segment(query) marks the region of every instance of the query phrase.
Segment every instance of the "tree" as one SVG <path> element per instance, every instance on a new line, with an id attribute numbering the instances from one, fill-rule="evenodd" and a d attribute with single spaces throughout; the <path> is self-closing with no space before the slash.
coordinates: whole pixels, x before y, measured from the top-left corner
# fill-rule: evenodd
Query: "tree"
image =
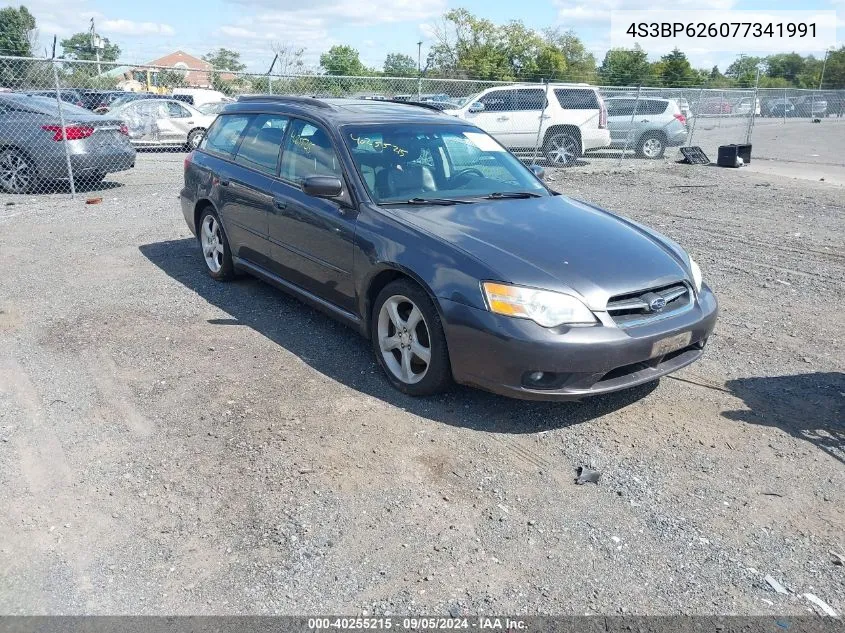
<path id="1" fill-rule="evenodd" d="M 7 7 L 0 10 L 0 55 L 23 57 L 32 56 L 34 44 L 37 39 L 36 24 L 35 19 L 25 6 L 20 6 L 19 8 Z"/>
<path id="2" fill-rule="evenodd" d="M 784 79 L 790 84 L 795 84 L 798 77 L 804 69 L 806 61 L 804 57 L 794 52 L 771 55 L 765 58 L 766 76 L 773 78 L 780 78 Z"/>
<path id="3" fill-rule="evenodd" d="M 304 61 L 305 48 L 297 48 L 289 44 L 283 44 L 279 42 L 275 42 L 270 46 L 277 58 L 274 69 L 276 74 L 284 76 L 288 75 L 303 74 L 308 70 Z"/>
<path id="4" fill-rule="evenodd" d="M 404 77 L 409 77 L 416 76 L 418 71 L 417 63 L 410 56 L 400 53 L 391 53 L 386 56 L 383 68 L 385 76 Z"/>
<path id="5" fill-rule="evenodd" d="M 663 86 L 670 87 L 685 87 L 693 85 L 697 85 L 701 83 L 701 78 L 698 72 L 693 69 L 685 54 L 676 48 L 672 52 L 662 57 L 659 64 L 656 68 L 655 76 L 659 78 Z"/>
<path id="6" fill-rule="evenodd" d="M 841 46 L 840 48 L 828 54 L 824 75 L 823 87 L 830 89 L 845 89 L 845 46 Z M 842 98 L 840 98 L 840 109 L 842 106 Z"/>
<path id="7" fill-rule="evenodd" d="M 733 79 L 741 86 L 753 86 L 757 79 L 757 70 L 763 60 L 759 57 L 747 56 L 742 55 L 728 66 L 725 72 L 725 76 Z"/>
<path id="8" fill-rule="evenodd" d="M 544 30 L 543 35 L 545 41 L 563 56 L 565 63 L 566 77 L 578 81 L 587 82 L 596 80 L 596 61 L 594 56 L 587 51 L 582 41 L 571 30 L 561 33 L 559 29 L 551 28 Z"/>
<path id="9" fill-rule="evenodd" d="M 600 79 L 604 85 L 629 86 L 648 85 L 653 78 L 651 73 L 652 69 L 649 63 L 647 54 L 638 44 L 632 49 L 623 49 L 619 48 L 608 50 L 598 71 Z"/>
<path id="10" fill-rule="evenodd" d="M 161 87 L 170 88 L 181 87 L 185 85 L 186 72 L 177 70 L 166 69 L 158 70 L 157 77 L 157 85 Z"/>
<path id="11" fill-rule="evenodd" d="M 60 45 L 63 51 L 63 58 L 74 60 L 85 60 L 92 61 L 97 59 L 97 53 L 92 45 L 92 38 L 90 32 L 79 32 L 69 38 L 61 40 Z M 103 38 L 103 48 L 99 48 L 99 60 L 105 62 L 115 62 L 120 58 L 121 51 L 118 45 L 112 44 L 108 38 Z"/>
<path id="12" fill-rule="evenodd" d="M 245 70 L 246 66 L 240 62 L 240 53 L 232 50 L 221 47 L 214 51 L 208 53 L 202 56 L 203 60 L 211 64 L 215 70 L 225 70 L 233 72 L 240 72 Z"/>
<path id="13" fill-rule="evenodd" d="M 366 69 L 360 60 L 358 51 L 353 47 L 346 45 L 336 45 L 331 47 L 328 51 L 320 56 L 320 66 L 330 75 L 360 76 L 366 74 Z"/>

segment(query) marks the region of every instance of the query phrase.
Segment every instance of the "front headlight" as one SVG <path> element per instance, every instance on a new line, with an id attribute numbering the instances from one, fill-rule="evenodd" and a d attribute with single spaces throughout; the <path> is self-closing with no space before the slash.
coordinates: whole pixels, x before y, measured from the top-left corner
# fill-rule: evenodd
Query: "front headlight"
<path id="1" fill-rule="evenodd" d="M 702 286 L 702 274 L 700 268 L 696 262 L 690 257 L 689 259 L 691 272 L 696 291 L 696 293 L 700 293 Z"/>
<path id="2" fill-rule="evenodd" d="M 588 324 L 597 322 L 595 316 L 580 300 L 572 296 L 550 291 L 522 287 L 499 283 L 485 282 L 482 285 L 490 312 L 514 317 L 530 319 L 544 327 L 552 327 L 564 324 Z"/>

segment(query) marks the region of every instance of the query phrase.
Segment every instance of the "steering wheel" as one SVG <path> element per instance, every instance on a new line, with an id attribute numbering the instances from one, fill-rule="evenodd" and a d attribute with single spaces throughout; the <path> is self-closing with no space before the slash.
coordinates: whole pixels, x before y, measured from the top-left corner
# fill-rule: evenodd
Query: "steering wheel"
<path id="1" fill-rule="evenodd" d="M 483 178 L 484 174 L 480 170 L 476 168 L 465 168 L 455 173 L 451 178 L 451 180 L 456 180 L 465 176 L 470 175 L 476 175 Z"/>

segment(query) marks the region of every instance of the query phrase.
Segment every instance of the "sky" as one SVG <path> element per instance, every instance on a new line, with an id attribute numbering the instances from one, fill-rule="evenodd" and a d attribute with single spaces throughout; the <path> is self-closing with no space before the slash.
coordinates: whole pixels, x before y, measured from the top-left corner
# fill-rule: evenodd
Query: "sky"
<path id="1" fill-rule="evenodd" d="M 174 2 L 167 0 L 0 0 L 0 6 L 25 4 L 37 20 L 42 50 L 57 35 L 59 39 L 87 29 L 91 18 L 95 18 L 98 33 L 119 45 L 123 52 L 121 61 L 136 63 L 149 62 L 177 49 L 199 56 L 221 46 L 239 51 L 249 71 L 266 72 L 273 58 L 273 42 L 306 48 L 305 61 L 316 68 L 320 54 L 335 44 L 349 44 L 358 49 L 362 61 L 368 66 L 380 69 L 387 53 L 398 52 L 417 58 L 417 42 L 422 41 L 423 60 L 432 41 L 433 29 L 447 9 L 462 7 L 500 24 L 517 18 L 530 27 L 540 29 L 552 26 L 576 32 L 600 63 L 609 45 L 610 11 L 653 8 L 651 0 L 528 0 L 522 3 L 507 0 L 205 0 L 201 2 Z M 837 41 L 845 44 L 845 0 L 805 0 L 801 5 L 783 0 L 673 0 L 670 9 L 837 10 Z M 708 68 L 718 64 L 722 70 L 742 51 L 689 54 L 694 67 Z"/>

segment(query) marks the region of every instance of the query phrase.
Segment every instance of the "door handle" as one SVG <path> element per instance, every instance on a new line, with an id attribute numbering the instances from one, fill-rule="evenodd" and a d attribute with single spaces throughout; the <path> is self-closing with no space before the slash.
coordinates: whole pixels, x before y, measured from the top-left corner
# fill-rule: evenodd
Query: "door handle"
<path id="1" fill-rule="evenodd" d="M 285 210 L 287 206 L 287 202 L 284 200 L 276 198 L 273 199 L 273 204 L 276 209 L 281 210 Z"/>
<path id="2" fill-rule="evenodd" d="M 194 121 L 187 121 L 187 124 L 192 125 L 194 124 Z"/>
<path id="3" fill-rule="evenodd" d="M 219 182 L 220 185 L 226 187 L 228 187 L 230 184 L 230 180 L 226 179 L 220 179 Z"/>
<path id="4" fill-rule="evenodd" d="M 646 123 L 650 121 L 646 119 L 640 121 Z"/>
<path id="5" fill-rule="evenodd" d="M 497 118 L 497 121 L 505 121 L 509 120 L 509 117 L 505 116 L 501 116 Z"/>
<path id="6" fill-rule="evenodd" d="M 551 115 L 542 115 L 541 114 L 540 119 L 550 119 L 551 117 Z"/>

